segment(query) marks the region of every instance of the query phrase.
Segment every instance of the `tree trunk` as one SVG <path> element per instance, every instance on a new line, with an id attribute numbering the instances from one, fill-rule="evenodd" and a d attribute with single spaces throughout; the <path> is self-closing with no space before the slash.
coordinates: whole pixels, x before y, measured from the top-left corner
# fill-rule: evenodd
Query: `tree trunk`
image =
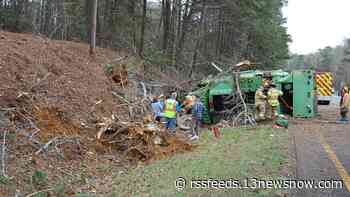
<path id="1" fill-rule="evenodd" d="M 162 24 L 163 26 L 164 17 L 165 13 L 164 15 L 165 9 L 165 0 L 162 0 L 161 5 L 161 14 L 158 28 L 158 32 L 161 32 Z"/>
<path id="2" fill-rule="evenodd" d="M 170 29 L 170 21 L 171 7 L 170 0 L 166 0 L 165 3 L 165 8 L 164 15 L 165 13 L 164 27 L 163 40 L 163 44 L 162 48 L 165 53 L 168 48 L 168 44 Z"/>
<path id="3" fill-rule="evenodd" d="M 51 10 L 52 5 L 50 4 L 52 4 L 52 0 L 46 0 L 45 7 L 44 6 L 45 11 L 44 18 L 45 16 L 44 22 L 45 20 L 44 25 L 44 33 L 46 36 L 50 34 L 50 25 L 52 13 Z"/>
<path id="4" fill-rule="evenodd" d="M 192 59 L 191 65 L 190 67 L 189 78 L 193 79 L 193 72 L 197 61 L 198 51 L 200 47 L 201 40 L 205 30 L 204 31 L 205 23 L 204 18 L 206 13 L 205 12 L 205 0 L 203 0 L 202 4 L 201 13 L 200 21 L 198 30 L 197 31 L 197 35 L 196 42 Z"/>
<path id="5" fill-rule="evenodd" d="M 24 1 L 16 1 L 14 6 L 15 14 L 16 12 L 15 17 L 16 17 L 15 22 L 13 29 L 14 31 L 19 32 L 20 32 L 20 21 L 22 16 L 23 2 Z"/>
<path id="6" fill-rule="evenodd" d="M 91 29 L 90 48 L 90 55 L 94 55 L 95 54 L 96 40 L 96 35 L 97 17 L 97 0 L 90 0 L 92 1 L 91 10 Z"/>
<path id="7" fill-rule="evenodd" d="M 141 28 L 140 39 L 140 43 L 138 55 L 141 57 L 143 56 L 144 41 L 145 27 L 146 20 L 147 8 L 147 0 L 143 0 L 143 6 L 142 21 Z"/>
<path id="8" fill-rule="evenodd" d="M 185 40 L 186 35 L 189 24 L 193 14 L 193 11 L 194 1 L 190 7 L 189 4 L 189 0 L 187 0 L 185 6 L 185 12 L 183 18 L 182 26 L 181 31 L 182 29 L 180 37 L 178 41 L 178 45 L 176 51 L 176 62 L 178 62 L 180 58 L 180 57 L 183 47 Z"/>
<path id="9" fill-rule="evenodd" d="M 66 38 L 66 31 L 65 18 L 64 1 L 65 0 L 56 0 L 57 2 L 58 21 L 58 24 L 60 28 L 58 30 L 57 39 L 65 40 Z"/>
<path id="10" fill-rule="evenodd" d="M 135 11 L 136 5 L 136 1 L 129 1 L 128 6 L 128 12 L 132 18 L 132 25 L 131 23 L 132 29 L 132 42 L 131 44 L 133 49 L 136 54 L 137 52 L 137 36 L 136 38 L 137 31 L 139 31 L 137 27 L 136 20 L 136 15 Z"/>
<path id="11" fill-rule="evenodd" d="M 223 14 L 221 8 L 219 10 L 219 21 L 217 31 L 217 35 L 216 48 L 215 52 L 216 56 L 220 58 L 221 54 L 222 38 L 223 33 L 222 30 L 223 18 Z"/>

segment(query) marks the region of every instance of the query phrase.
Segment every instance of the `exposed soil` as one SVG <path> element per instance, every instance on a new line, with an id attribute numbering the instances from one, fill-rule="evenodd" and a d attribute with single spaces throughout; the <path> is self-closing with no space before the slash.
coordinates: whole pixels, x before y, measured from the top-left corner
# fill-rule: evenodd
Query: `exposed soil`
<path id="1" fill-rule="evenodd" d="M 106 75 L 104 74 L 103 65 L 112 59 L 118 57 L 117 53 L 110 50 L 97 48 L 95 57 L 90 57 L 88 51 L 88 45 L 79 43 L 60 41 L 53 41 L 29 34 L 19 34 L 4 32 L 0 32 L 0 71 L 1 75 L 0 82 L 0 106 L 10 106 L 15 104 L 14 102 L 21 92 L 26 92 L 34 99 L 36 103 L 42 103 L 59 108 L 67 115 L 79 119 L 87 120 L 92 112 L 91 110 L 95 103 L 101 100 L 104 100 L 98 107 L 94 108 L 95 115 L 106 115 L 111 113 L 114 101 L 110 92 L 112 84 Z"/>
<path id="2" fill-rule="evenodd" d="M 166 146 L 155 145 L 149 137 L 154 135 L 143 134 L 145 124 L 138 124 L 130 120 L 130 132 L 120 138 L 128 147 L 122 150 L 100 142 L 96 139 L 96 134 L 103 119 L 114 114 L 121 118 L 127 114 L 118 99 L 112 97 L 111 92 L 117 90 L 118 86 L 109 75 L 105 73 L 104 65 L 117 58 L 122 54 L 110 50 L 98 48 L 94 57 L 89 56 L 89 48 L 86 44 L 62 41 L 54 41 L 28 34 L 19 34 L 0 31 L 0 127 L 1 131 L 7 130 L 6 153 L 6 174 L 10 177 L 3 184 L 0 176 L 0 196 L 13 196 L 17 194 L 26 195 L 42 189 L 53 189 L 48 193 L 52 196 L 58 195 L 55 191 L 60 183 L 64 183 L 64 196 L 73 196 L 78 193 L 97 193 L 102 196 L 112 190 L 111 181 L 112 177 L 111 170 L 121 173 L 140 162 L 149 162 L 153 160 L 162 159 L 171 155 L 192 150 L 192 146 L 180 139 L 170 136 L 163 136 L 166 141 Z M 39 186 L 34 184 L 32 178 L 35 171 L 46 172 L 47 180 L 44 185 Z M 149 151 L 138 153 L 133 155 L 131 149 L 138 151 Z M 128 83 L 122 82 L 123 88 L 128 88 Z M 127 74 L 126 71 L 123 76 L 123 82 Z M 1 132 L 0 139 L 5 135 Z M 135 144 L 139 147 L 131 147 Z"/>

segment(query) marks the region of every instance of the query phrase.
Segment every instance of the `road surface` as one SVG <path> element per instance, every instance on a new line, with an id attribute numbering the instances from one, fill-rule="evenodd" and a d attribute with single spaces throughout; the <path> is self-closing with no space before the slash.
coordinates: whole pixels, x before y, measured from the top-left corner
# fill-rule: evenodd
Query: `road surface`
<path id="1" fill-rule="evenodd" d="M 335 98 L 332 105 L 326 106 L 320 106 L 319 109 L 320 116 L 312 119 L 299 119 L 291 120 L 289 131 L 291 140 L 291 148 L 295 163 L 295 175 L 297 180 L 314 180 L 317 188 L 319 187 L 318 183 L 321 183 L 324 188 L 324 183 L 328 183 L 327 187 L 335 187 L 337 188 L 318 189 L 298 189 L 292 190 L 291 196 L 300 197 L 350 197 L 350 178 L 348 173 L 350 173 L 350 124 L 345 125 L 335 123 L 338 116 L 337 99 Z M 339 181 L 340 179 L 342 182 L 342 188 L 340 188 Z"/>

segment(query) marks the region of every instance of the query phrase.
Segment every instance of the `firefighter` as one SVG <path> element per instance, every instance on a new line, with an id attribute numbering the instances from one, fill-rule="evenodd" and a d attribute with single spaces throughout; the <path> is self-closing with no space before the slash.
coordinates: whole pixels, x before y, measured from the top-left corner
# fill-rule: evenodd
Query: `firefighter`
<path id="1" fill-rule="evenodd" d="M 262 86 L 255 92 L 255 100 L 256 116 L 256 120 L 265 120 L 266 110 L 267 97 L 267 93 L 269 88 L 269 85 L 267 81 L 264 81 Z"/>
<path id="2" fill-rule="evenodd" d="M 271 117 L 274 121 L 278 115 L 278 108 L 280 104 L 279 101 L 279 97 L 283 95 L 283 92 L 279 90 L 276 88 L 276 84 L 272 83 L 271 84 L 267 94 L 268 96 L 267 98 L 268 102 L 271 112 Z"/>
<path id="3" fill-rule="evenodd" d="M 349 110 L 350 106 L 350 102 L 349 89 L 347 86 L 344 86 L 342 90 L 341 100 L 340 105 L 340 113 L 341 117 L 340 121 L 345 123 L 349 121 L 348 120 L 347 114 Z"/>

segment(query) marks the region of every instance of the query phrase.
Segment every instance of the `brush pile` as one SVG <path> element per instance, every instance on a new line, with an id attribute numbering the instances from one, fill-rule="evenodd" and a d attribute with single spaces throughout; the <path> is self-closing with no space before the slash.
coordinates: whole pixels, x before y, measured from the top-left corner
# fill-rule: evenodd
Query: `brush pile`
<path id="1" fill-rule="evenodd" d="M 101 144 L 106 147 L 105 150 L 120 153 L 130 160 L 133 161 L 147 161 L 161 159 L 168 156 L 181 152 L 192 151 L 193 146 L 185 141 L 174 136 L 168 134 L 157 125 L 150 122 L 146 117 L 143 123 L 137 122 L 124 122 L 116 120 L 112 118 L 113 119 L 105 119 L 104 123 L 99 124 L 102 126 L 97 135 L 97 141 Z"/>

